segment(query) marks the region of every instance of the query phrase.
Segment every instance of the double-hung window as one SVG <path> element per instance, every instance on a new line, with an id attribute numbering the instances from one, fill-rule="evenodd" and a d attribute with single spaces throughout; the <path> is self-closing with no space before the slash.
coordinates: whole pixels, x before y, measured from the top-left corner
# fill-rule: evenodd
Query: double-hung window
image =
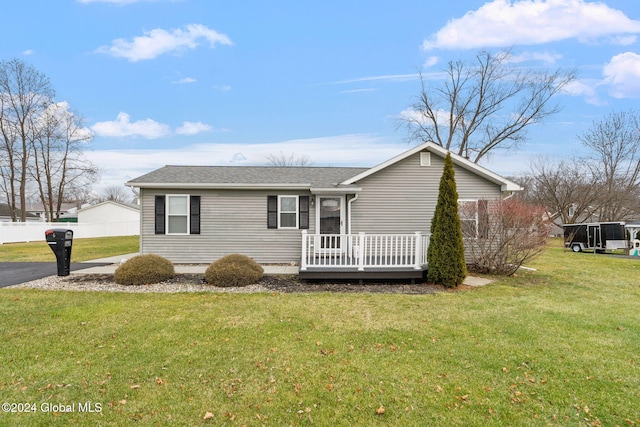
<path id="1" fill-rule="evenodd" d="M 189 226 L 189 195 L 167 195 L 167 234 L 188 234 Z"/>
<path id="2" fill-rule="evenodd" d="M 274 229 L 309 229 L 309 216 L 310 196 L 287 195 L 267 196 L 267 228 Z"/>
<path id="3" fill-rule="evenodd" d="M 298 228 L 298 196 L 278 196 L 278 228 Z"/>
<path id="4" fill-rule="evenodd" d="M 155 219 L 155 234 L 179 235 L 200 234 L 200 205 L 201 197 L 192 195 L 169 194 L 155 196 L 155 209 L 154 213 Z"/>
<path id="5" fill-rule="evenodd" d="M 458 211 L 461 224 L 462 232 L 464 238 L 486 238 L 488 231 L 488 204 L 487 200 L 464 200 L 462 199 L 458 201 Z"/>

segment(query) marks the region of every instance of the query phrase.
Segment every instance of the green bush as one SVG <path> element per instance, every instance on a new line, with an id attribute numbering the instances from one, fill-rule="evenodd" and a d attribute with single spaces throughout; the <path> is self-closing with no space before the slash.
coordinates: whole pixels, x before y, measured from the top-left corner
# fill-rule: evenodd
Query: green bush
<path id="1" fill-rule="evenodd" d="M 175 275 L 174 265 L 168 260 L 158 255 L 148 254 L 133 257 L 117 268 L 114 275 L 115 282 L 124 285 L 140 285 L 158 283 L 173 278 Z"/>
<path id="2" fill-rule="evenodd" d="M 205 272 L 205 281 L 209 284 L 221 287 L 227 287 L 246 286 L 258 282 L 263 276 L 264 271 L 262 267 L 252 259 L 244 255 L 236 254 L 231 254 L 219 259 L 215 262 L 211 263 Z"/>

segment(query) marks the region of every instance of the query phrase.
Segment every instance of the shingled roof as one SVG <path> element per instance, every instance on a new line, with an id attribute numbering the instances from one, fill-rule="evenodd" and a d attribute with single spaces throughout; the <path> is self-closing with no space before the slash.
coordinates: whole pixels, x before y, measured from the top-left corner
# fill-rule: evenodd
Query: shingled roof
<path id="1" fill-rule="evenodd" d="M 187 188 L 191 187 L 204 188 L 262 188 L 266 187 L 277 188 L 323 188 L 334 187 L 346 180 L 368 170 L 368 168 L 340 167 L 282 167 L 260 166 L 182 166 L 168 165 L 127 182 L 126 185 L 134 187 L 174 187 Z"/>
<path id="2" fill-rule="evenodd" d="M 166 166 L 127 182 L 127 186 L 145 188 L 195 188 L 218 189 L 226 188 L 247 189 L 259 188 L 278 189 L 313 189 L 333 191 L 357 190 L 359 181 L 419 152 L 427 151 L 444 158 L 449 152 L 445 149 L 432 142 L 427 141 L 404 152 L 372 168 L 340 167 L 283 167 L 261 166 Z M 451 154 L 454 164 L 501 186 L 502 191 L 521 191 L 523 187 L 486 169 L 458 155 Z"/>

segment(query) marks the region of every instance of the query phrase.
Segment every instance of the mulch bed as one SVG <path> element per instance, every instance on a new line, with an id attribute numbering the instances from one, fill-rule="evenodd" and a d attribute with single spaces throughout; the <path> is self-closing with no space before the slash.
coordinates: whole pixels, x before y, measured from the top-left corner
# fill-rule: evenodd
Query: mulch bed
<path id="1" fill-rule="evenodd" d="M 294 276 L 270 276 L 266 275 L 258 284 L 274 292 L 289 293 L 309 293 L 320 292 L 343 293 L 382 293 L 405 294 L 433 294 L 439 292 L 456 292 L 473 289 L 471 286 L 461 285 L 454 289 L 449 289 L 442 286 L 425 283 L 410 284 L 405 281 L 387 282 L 364 281 L 363 283 L 346 281 L 333 281 L 329 282 L 319 281 L 303 281 Z M 70 275 L 67 280 L 76 283 L 91 282 L 109 284 L 114 284 L 114 276 L 109 274 Z M 177 274 L 174 278 L 163 283 L 204 285 L 203 274 Z"/>

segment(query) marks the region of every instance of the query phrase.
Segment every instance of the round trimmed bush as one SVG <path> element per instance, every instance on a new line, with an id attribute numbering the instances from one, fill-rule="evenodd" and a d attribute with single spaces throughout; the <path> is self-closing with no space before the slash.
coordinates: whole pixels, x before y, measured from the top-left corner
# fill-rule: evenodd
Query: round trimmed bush
<path id="1" fill-rule="evenodd" d="M 114 274 L 114 279 L 116 283 L 124 285 L 140 285 L 158 283 L 172 278 L 176 275 L 173 264 L 165 258 L 158 255 L 150 254 L 146 254 L 133 257 L 117 268 Z"/>
<path id="2" fill-rule="evenodd" d="M 236 287 L 245 286 L 256 283 L 263 277 L 264 271 L 262 267 L 252 259 L 244 255 L 236 254 L 231 254 L 217 260 L 209 265 L 205 273 L 205 281 L 209 284 L 221 287 Z"/>

